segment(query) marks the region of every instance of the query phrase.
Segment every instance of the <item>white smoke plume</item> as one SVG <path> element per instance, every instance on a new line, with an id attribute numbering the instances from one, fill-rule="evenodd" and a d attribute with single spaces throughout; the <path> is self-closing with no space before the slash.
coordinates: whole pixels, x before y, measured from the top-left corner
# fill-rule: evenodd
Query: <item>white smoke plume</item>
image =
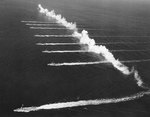
<path id="1" fill-rule="evenodd" d="M 23 107 L 13 110 L 16 112 L 28 112 L 42 110 L 46 110 L 59 109 L 66 108 L 77 107 L 81 106 L 94 105 L 107 104 L 112 103 L 116 103 L 128 101 L 134 100 L 142 97 L 145 95 L 149 95 L 150 93 L 149 91 L 145 92 L 141 92 L 127 97 L 119 98 L 103 99 L 87 100 L 83 100 L 68 102 L 55 103 L 42 105 L 38 107 Z"/>
<path id="2" fill-rule="evenodd" d="M 71 23 L 66 21 L 66 19 L 59 14 L 58 15 L 53 11 L 55 10 L 49 11 L 48 9 L 44 9 L 39 3 L 38 8 L 39 6 L 39 12 L 45 14 L 46 16 L 56 20 L 56 22 L 64 26 L 68 29 L 73 31 L 73 32 L 72 36 L 78 39 L 80 43 L 85 44 L 89 45 L 88 46 L 88 51 L 96 53 L 102 55 L 105 59 L 105 60 L 110 62 L 114 67 L 115 68 L 119 70 L 121 72 L 126 75 L 134 74 L 135 80 L 137 81 L 137 85 L 140 87 L 145 87 L 143 86 L 144 84 L 143 82 L 137 71 L 133 68 L 131 69 L 133 70 L 131 70 L 117 59 L 116 60 L 114 56 L 105 46 L 101 45 L 97 45 L 95 44 L 95 40 L 89 37 L 88 32 L 85 30 L 84 30 L 80 33 L 77 28 L 76 23 L 72 23 L 71 21 Z"/>
<path id="3" fill-rule="evenodd" d="M 40 13 L 44 13 L 45 15 L 54 19 L 56 19 L 57 23 L 59 23 L 63 25 L 67 28 L 74 31 L 75 30 L 77 30 L 76 23 L 72 23 L 71 21 L 71 23 L 66 21 L 66 19 L 59 14 L 60 15 L 56 15 L 54 11 L 55 10 L 53 10 L 49 12 L 48 9 L 44 9 L 39 3 L 38 7 L 39 5 Z"/>

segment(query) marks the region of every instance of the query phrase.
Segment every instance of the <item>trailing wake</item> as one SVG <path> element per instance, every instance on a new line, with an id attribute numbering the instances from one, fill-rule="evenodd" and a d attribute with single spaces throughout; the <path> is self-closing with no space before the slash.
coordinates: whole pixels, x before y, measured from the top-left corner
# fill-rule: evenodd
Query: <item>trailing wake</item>
<path id="1" fill-rule="evenodd" d="M 110 45 L 113 44 L 111 45 L 124 44 L 146 44 L 150 43 L 150 42 L 103 42 L 99 43 L 96 43 L 97 45 L 101 44 L 102 45 Z M 55 46 L 60 45 L 84 45 L 86 44 L 76 43 L 36 43 L 36 45 L 44 46 L 53 45 L 57 45 Z"/>
<path id="2" fill-rule="evenodd" d="M 54 30 L 52 29 L 59 30 L 65 30 L 66 28 L 52 27 L 54 28 L 50 27 L 30 27 L 30 29 L 34 29 L 47 30 Z"/>
<path id="3" fill-rule="evenodd" d="M 75 43 L 36 43 L 36 45 L 45 46 L 50 46 L 48 45 L 52 46 L 56 46 L 55 45 L 57 46 L 62 45 L 81 45 L 83 44 Z"/>
<path id="4" fill-rule="evenodd" d="M 33 35 L 36 37 L 74 37 L 71 35 Z"/>
<path id="5" fill-rule="evenodd" d="M 75 66 L 88 65 L 95 65 L 99 64 L 110 63 L 109 61 L 97 61 L 93 62 L 74 62 L 66 63 L 68 62 L 60 63 L 50 63 L 46 65 L 50 66 Z M 128 60 L 120 61 L 123 63 L 133 63 L 146 62 L 150 62 L 150 59 L 143 59 L 139 60 Z"/>
<path id="6" fill-rule="evenodd" d="M 44 53 L 88 53 L 92 51 L 84 50 L 54 50 L 48 51 L 50 50 L 41 51 Z M 110 52 L 137 52 L 146 51 L 150 51 L 150 50 L 110 50 Z M 72 43 L 72 45 L 73 45 L 73 44 Z"/>
<path id="7" fill-rule="evenodd" d="M 106 104 L 113 103 L 117 103 L 122 102 L 129 101 L 143 97 L 145 95 L 149 95 L 150 93 L 149 91 L 145 92 L 142 92 L 129 96 L 121 98 L 117 98 L 103 99 L 87 100 L 81 100 L 77 101 L 65 102 L 55 103 L 47 104 L 36 107 L 24 107 L 13 110 L 16 112 L 28 112 L 32 111 L 45 110 L 59 109 L 66 108 L 77 107 L 81 106 L 94 105 Z"/>
<path id="8" fill-rule="evenodd" d="M 103 61 L 94 62 L 94 64 L 107 63 L 111 63 L 114 67 L 115 68 L 125 75 L 128 75 L 133 74 L 135 79 L 138 86 L 149 90 L 147 91 L 138 93 L 133 95 L 120 98 L 101 99 L 89 100 L 84 100 L 65 102 L 55 103 L 47 104 L 36 107 L 23 107 L 13 110 L 16 112 L 25 112 L 36 111 L 46 109 L 44 110 L 51 109 L 57 109 L 74 107 L 92 105 L 98 105 L 103 104 L 116 103 L 128 101 L 140 98 L 144 96 L 145 95 L 149 95 L 150 93 L 150 89 L 144 85 L 144 84 L 141 78 L 138 73 L 138 71 L 133 68 L 131 70 L 126 66 L 123 63 L 123 61 L 118 61 L 120 60 L 115 59 L 114 55 L 104 46 L 102 45 L 96 45 L 95 40 L 90 38 L 87 31 L 85 30 L 84 30 L 80 33 L 79 31 L 78 33 L 78 28 L 76 27 L 76 23 L 73 23 L 67 22 L 65 18 L 60 15 L 56 15 L 54 11 L 50 11 L 49 13 L 48 9 L 44 9 L 39 3 L 39 7 L 40 13 L 42 13 L 51 18 L 56 20 L 56 22 L 64 26 L 68 29 L 73 31 L 73 33 L 71 36 L 79 40 L 80 43 L 88 45 L 88 47 L 87 51 L 93 52 L 97 54 L 101 55 L 106 59 Z M 80 65 L 93 64 L 92 62 L 80 62 L 76 63 L 51 63 L 47 65 L 54 66 L 73 65 Z M 138 62 L 138 60 L 135 60 L 135 62 Z M 36 22 L 31 22 L 34 23 Z M 42 35 L 37 35 L 40 36 Z M 142 60 L 145 61 L 147 60 Z M 132 61 L 127 61 L 130 62 Z M 148 59 L 147 61 L 149 61 Z"/>
<path id="9" fill-rule="evenodd" d="M 56 25 L 56 23 L 44 24 L 46 23 L 42 24 L 38 24 L 28 23 L 25 25 L 30 26 L 51 26 Z"/>
<path id="10" fill-rule="evenodd" d="M 50 30 L 54 29 L 57 30 L 58 29 L 59 30 L 63 30 L 67 28 L 62 28 L 54 27 L 56 28 L 46 27 L 30 27 L 30 29 L 43 30 Z M 103 29 L 98 29 L 86 28 L 86 30 L 95 30 L 93 31 L 100 30 L 105 30 Z M 78 30 L 82 30 L 84 28 L 78 28 Z M 39 23 L 38 25 L 40 25 Z M 36 24 L 36 26 L 37 26 L 37 25 Z M 51 24 L 51 26 L 52 26 L 52 25 Z"/>
<path id="11" fill-rule="evenodd" d="M 21 22 L 26 23 L 38 23 L 51 24 L 57 24 L 54 22 L 49 22 L 37 21 L 23 21 L 25 20 L 21 21 Z"/>
<path id="12" fill-rule="evenodd" d="M 42 53 L 85 53 L 89 51 L 83 50 L 62 50 L 64 51 L 59 50 L 55 51 L 51 51 L 45 50 L 46 51 L 42 51 Z"/>
<path id="13" fill-rule="evenodd" d="M 74 35 L 47 35 L 49 34 L 45 35 L 40 35 L 38 34 L 33 36 L 38 37 L 71 37 L 78 38 L 80 37 L 76 37 L 77 35 L 76 36 Z M 107 37 L 107 36 L 93 35 L 92 36 L 88 36 L 89 38 L 98 37 Z M 84 31 L 86 30 L 84 30 L 82 31 L 85 33 Z M 109 36 L 112 37 L 114 36 Z M 75 32 L 74 34 L 76 34 Z M 87 32 L 88 31 L 86 31 L 86 32 Z M 78 35 L 78 36 L 79 36 L 80 35 Z"/>
<path id="14" fill-rule="evenodd" d="M 95 62 L 78 62 L 64 63 L 50 63 L 46 65 L 51 66 L 75 66 L 88 65 L 92 65 L 106 63 L 111 63 L 107 61 L 97 61 Z"/>
<path id="15" fill-rule="evenodd" d="M 87 31 L 83 30 L 82 33 L 87 33 L 87 34 L 89 38 L 93 38 L 93 37 L 103 37 L 103 38 L 106 38 L 106 37 L 129 37 L 130 38 L 130 37 L 150 37 L 150 36 L 100 36 L 100 35 L 92 35 L 92 36 L 89 36 Z M 35 37 L 52 37 L 53 35 L 48 35 L 48 34 L 47 35 L 35 35 Z M 69 35 L 69 37 L 75 37 L 75 38 L 78 38 L 78 37 L 76 37 L 77 35 L 76 34 L 78 33 L 74 33 L 75 35 Z M 55 35 L 55 37 L 64 37 L 64 36 L 68 36 L 68 35 Z M 75 35 L 76 35 L 76 36 Z M 79 36 L 79 35 L 78 36 Z M 81 35 L 80 36 L 81 36 Z"/>

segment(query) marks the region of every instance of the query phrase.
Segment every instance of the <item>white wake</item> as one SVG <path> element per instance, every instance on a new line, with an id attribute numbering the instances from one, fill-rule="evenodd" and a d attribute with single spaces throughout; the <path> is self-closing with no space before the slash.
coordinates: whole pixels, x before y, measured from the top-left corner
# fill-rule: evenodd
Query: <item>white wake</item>
<path id="1" fill-rule="evenodd" d="M 74 62 L 66 63 L 68 62 L 60 63 L 50 63 L 46 65 L 50 66 L 75 66 L 88 65 L 95 65 L 99 64 L 110 63 L 109 61 L 97 61 L 93 62 Z M 123 63 L 133 63 L 146 62 L 150 62 L 150 59 L 143 59 L 139 60 L 128 60 L 120 61 Z"/>
<path id="2" fill-rule="evenodd" d="M 150 37 L 150 36 L 105 36 L 95 35 L 89 36 L 88 33 L 87 31 L 83 30 L 82 33 L 86 33 L 84 34 L 88 35 L 88 37 L 104 37 L 102 38 L 111 37 L 126 37 L 124 38 L 130 37 L 128 38 L 133 37 Z M 48 35 L 41 35 L 37 34 L 37 35 L 34 36 L 37 37 L 49 37 L 47 36 L 51 37 L 53 36 L 46 34 Z M 63 37 L 68 35 L 54 35 L 56 36 Z M 71 37 L 76 37 L 78 35 L 74 36 L 76 35 L 71 35 Z M 81 37 L 81 34 L 79 37 L 79 34 L 77 38 Z M 77 34 L 76 32 L 75 34 Z"/>
<path id="3" fill-rule="evenodd" d="M 46 53 L 89 53 L 92 51 L 84 50 L 54 50 L 48 51 L 50 50 L 45 50 L 41 52 Z M 150 50 L 110 50 L 110 52 L 137 52 L 146 51 L 150 51 Z M 72 45 L 74 45 L 73 43 Z"/>
<path id="4" fill-rule="evenodd" d="M 80 43 L 83 44 L 87 44 L 88 46 L 88 51 L 96 53 L 102 55 L 105 59 L 105 61 L 98 61 L 101 62 L 106 62 L 110 63 L 123 74 L 128 75 L 133 74 L 137 84 L 140 87 L 147 89 L 144 84 L 141 78 L 138 73 L 138 71 L 133 68 L 131 70 L 126 66 L 123 64 L 123 60 L 122 62 L 116 59 L 115 58 L 111 52 L 104 46 L 95 44 L 95 40 L 90 38 L 87 31 L 85 30 L 84 30 L 80 33 L 79 33 L 75 23 L 73 23 L 67 22 L 65 18 L 60 15 L 56 15 L 54 11 L 50 11 L 49 13 L 48 9 L 44 9 L 39 3 L 39 7 L 40 13 L 42 13 L 51 18 L 56 20 L 57 23 L 59 23 L 64 26 L 68 29 L 73 31 L 73 35 L 72 36 L 79 40 Z M 66 102 L 54 103 L 43 105 L 36 107 L 23 107 L 13 110 L 16 112 L 25 112 L 36 111 L 46 109 L 44 110 L 51 109 L 55 109 L 68 108 L 81 106 L 94 105 L 107 104 L 112 103 L 116 103 L 128 101 L 140 98 L 144 96 L 144 95 L 148 95 L 150 94 L 149 87 L 147 92 L 141 92 L 133 95 L 120 98 L 101 99 L 89 100 L 83 100 Z M 58 63 L 60 64 L 53 63 L 47 64 L 50 65 L 70 65 L 85 64 L 80 62 L 78 63 Z"/>
<path id="5" fill-rule="evenodd" d="M 30 27 L 30 29 L 41 30 L 52 30 L 53 29 L 58 30 L 56 29 L 61 30 L 63 30 L 67 28 L 63 28 L 55 27 L 56 28 L 52 27 L 54 28 L 48 27 L 35 27 L 31 26 L 33 27 Z M 86 30 L 91 30 L 95 31 L 102 30 L 106 30 L 104 29 L 98 29 L 90 28 L 86 28 Z M 83 30 L 85 28 L 78 28 L 78 30 Z M 45 24 L 43 24 L 38 24 L 34 26 L 36 26 L 40 25 L 38 26 L 43 25 Z M 48 26 L 50 24 L 46 25 Z M 52 25 L 51 24 L 51 26 L 52 26 Z"/>
<path id="6" fill-rule="evenodd" d="M 30 29 L 34 29 L 47 30 L 66 30 L 66 28 L 61 28 L 55 27 L 57 28 L 52 27 L 54 28 L 48 27 L 30 27 Z"/>
<path id="7" fill-rule="evenodd" d="M 44 53 L 85 53 L 89 51 L 83 50 L 66 50 L 60 51 L 62 50 L 51 51 L 45 50 L 41 52 Z"/>
<path id="8" fill-rule="evenodd" d="M 51 23 L 47 24 L 49 23 L 45 24 L 46 23 L 42 24 L 38 24 L 28 23 L 25 25 L 30 26 L 52 26 L 58 24 L 56 23 Z"/>
<path id="9" fill-rule="evenodd" d="M 51 24 L 57 24 L 54 22 L 48 22 L 44 21 L 46 22 L 40 21 L 27 21 L 24 20 L 20 22 L 27 23 L 38 23 Z"/>
<path id="10" fill-rule="evenodd" d="M 145 44 L 150 43 L 150 42 L 99 42 L 101 43 L 96 43 L 97 45 L 101 44 L 102 45 L 110 45 L 113 44 L 111 45 L 124 44 L 135 44 L 133 45 L 138 44 Z M 84 45 L 86 44 L 76 43 L 36 43 L 36 45 L 44 46 L 53 45 L 57 45 L 55 46 L 60 45 Z"/>
<path id="11" fill-rule="evenodd" d="M 83 45 L 79 43 L 36 43 L 36 45 L 45 46 L 50 46 L 48 45 L 53 46 L 57 45 L 56 46 L 62 45 L 66 46 L 64 45 Z"/>
<path id="12" fill-rule="evenodd" d="M 134 100 L 142 97 L 145 95 L 149 95 L 150 93 L 149 91 L 145 92 L 142 92 L 129 96 L 121 98 L 117 98 L 103 99 L 87 100 L 81 100 L 77 101 L 65 102 L 55 103 L 47 104 L 36 107 L 24 107 L 13 110 L 16 112 L 28 112 L 42 110 L 46 110 L 59 109 L 66 108 L 77 107 L 81 106 L 94 105 L 106 104 L 115 103 L 123 102 L 128 101 Z"/>
<path id="13" fill-rule="evenodd" d="M 45 37 L 74 37 L 71 35 L 33 35 L 36 37 L 42 37 L 40 38 Z"/>

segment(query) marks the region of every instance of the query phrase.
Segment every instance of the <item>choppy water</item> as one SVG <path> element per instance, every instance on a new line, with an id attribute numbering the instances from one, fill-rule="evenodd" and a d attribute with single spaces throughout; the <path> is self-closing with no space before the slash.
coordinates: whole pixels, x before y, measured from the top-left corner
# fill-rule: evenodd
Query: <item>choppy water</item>
<path id="1" fill-rule="evenodd" d="M 94 54 L 84 53 L 46 54 L 41 52 L 45 50 L 79 50 L 82 48 L 78 45 L 44 46 L 37 46 L 36 43 L 75 43 L 76 40 L 69 38 L 37 38 L 33 36 L 37 34 L 46 35 L 58 35 L 71 34 L 71 32 L 67 30 L 31 30 L 27 24 L 20 21 L 25 20 L 44 21 L 46 22 L 50 20 L 38 13 L 37 8 L 38 3 L 42 3 L 46 7 L 51 10 L 53 9 L 64 16 L 70 21 L 77 22 L 77 26 L 84 29 L 102 29 L 100 30 L 89 30 L 89 36 L 102 36 L 100 37 L 94 37 L 97 43 L 110 43 L 114 42 L 116 43 L 121 42 L 121 44 L 109 44 L 105 46 L 111 50 L 146 50 L 150 49 L 149 30 L 150 25 L 149 20 L 149 16 L 147 4 L 141 3 L 111 2 L 96 2 L 98 1 L 91 2 L 89 1 L 85 3 L 85 0 L 73 2 L 74 1 L 39 1 L 31 1 L 29 2 L 13 0 L 12 2 L 8 1 L 1 1 L 0 8 L 1 13 L 0 16 L 0 74 L 0 111 L 2 116 L 41 116 L 39 117 L 48 116 L 60 116 L 58 117 L 67 116 L 88 116 L 92 117 L 105 116 L 103 117 L 129 116 L 133 117 L 142 116 L 149 116 L 149 96 L 145 96 L 142 98 L 137 100 L 115 104 L 81 107 L 58 110 L 42 111 L 26 114 L 14 113 L 13 109 L 20 107 L 24 104 L 24 106 L 36 106 L 56 102 L 72 101 L 84 99 L 113 98 L 127 96 L 144 90 L 137 86 L 132 76 L 124 76 L 109 64 L 92 65 L 84 66 L 78 66 L 48 67 L 47 64 L 53 62 L 57 63 L 66 62 L 82 62 L 97 61 L 101 58 Z M 120 52 L 114 52 L 115 57 L 121 60 L 133 60 L 150 59 L 150 51 L 122 51 Z M 135 66 L 138 70 L 144 82 L 149 85 L 150 84 L 149 75 L 150 62 L 143 62 L 139 63 L 128 63 L 127 66 Z M 47 26 L 55 28 L 62 27 L 55 24 L 52 26 Z"/>

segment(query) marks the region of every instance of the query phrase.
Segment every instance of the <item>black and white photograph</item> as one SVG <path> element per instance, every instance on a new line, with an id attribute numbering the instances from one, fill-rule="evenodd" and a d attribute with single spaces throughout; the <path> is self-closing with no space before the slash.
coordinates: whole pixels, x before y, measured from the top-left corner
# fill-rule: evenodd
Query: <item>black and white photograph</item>
<path id="1" fill-rule="evenodd" d="M 0 0 L 0 85 L 0 117 L 150 117 L 150 0 Z"/>

